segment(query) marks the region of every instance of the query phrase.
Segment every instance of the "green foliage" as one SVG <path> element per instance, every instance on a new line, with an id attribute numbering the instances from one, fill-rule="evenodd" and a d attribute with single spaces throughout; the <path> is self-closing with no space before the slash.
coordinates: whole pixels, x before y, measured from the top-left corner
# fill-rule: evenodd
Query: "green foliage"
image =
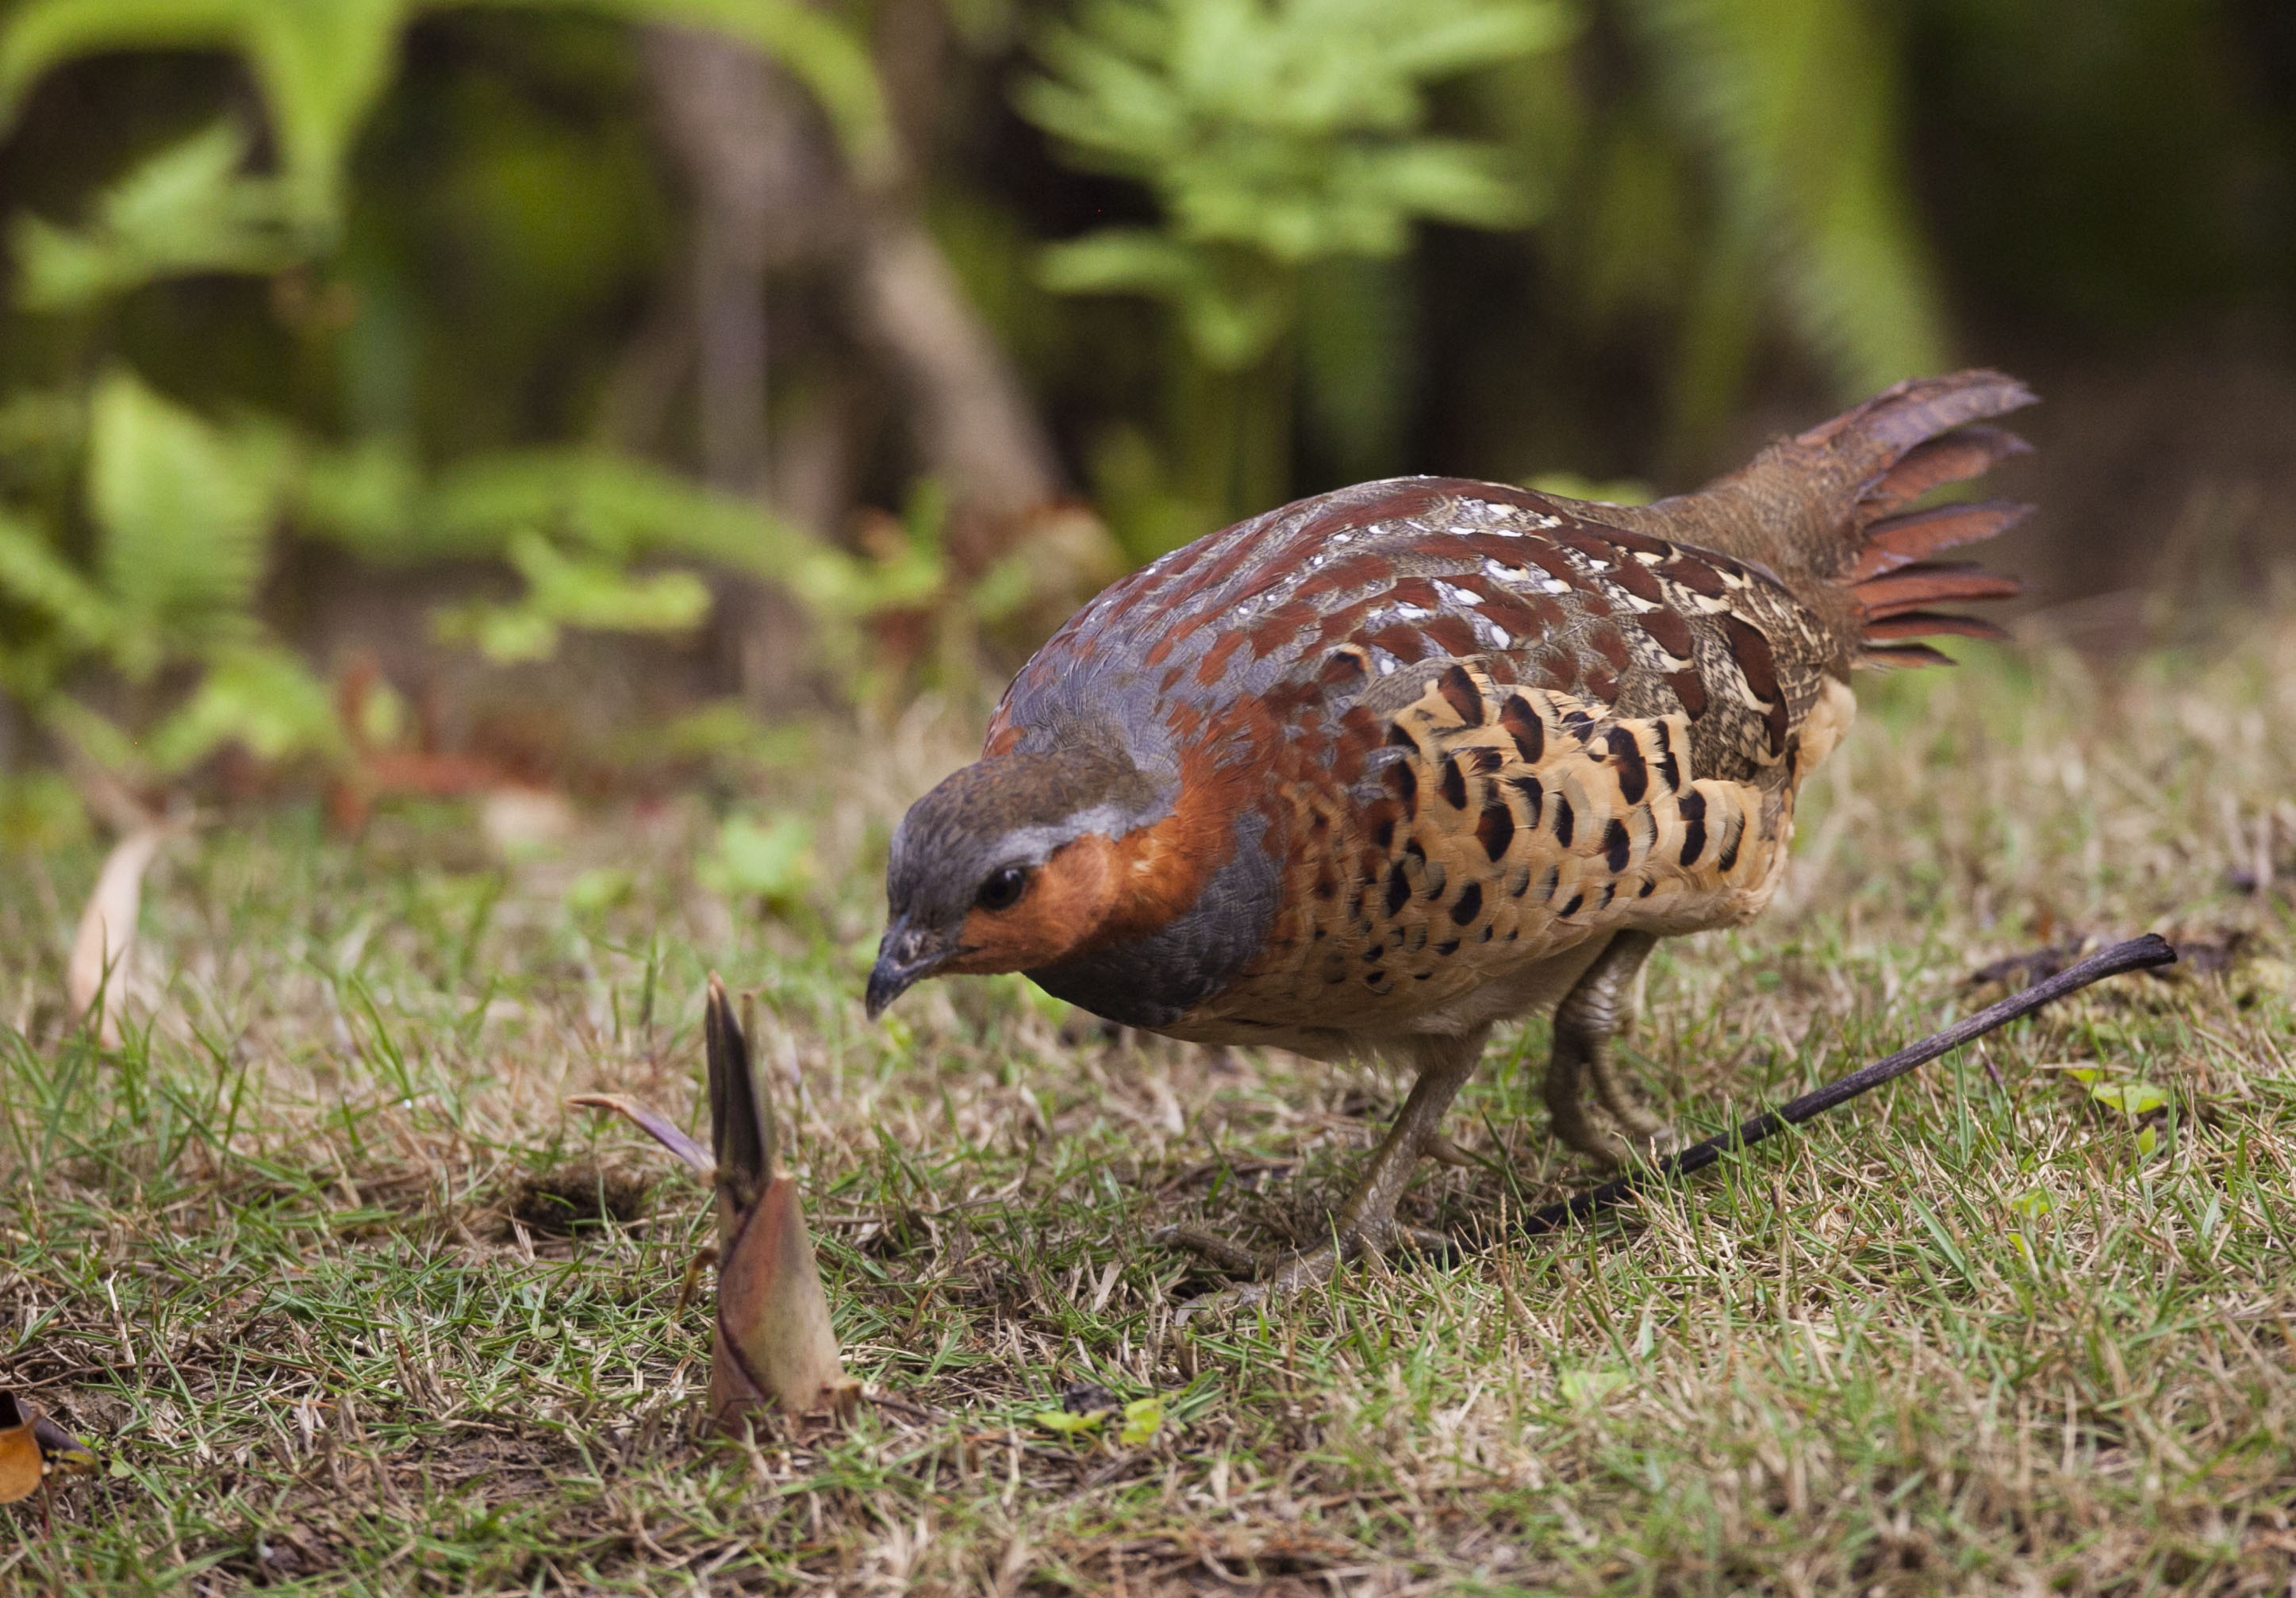
<path id="1" fill-rule="evenodd" d="M 294 462 L 283 487 L 299 526 L 383 564 L 409 564 L 448 555 L 503 557 L 526 581 L 524 596 L 512 605 L 478 602 L 442 614 L 444 635 L 474 643 L 498 660 L 536 659 L 548 653 L 562 626 L 645 632 L 685 630 L 701 620 L 708 592 L 690 572 L 631 576 L 628 563 L 645 559 L 691 559 L 780 583 L 798 597 L 824 628 L 824 648 L 832 660 L 854 660 L 859 646 L 854 626 L 879 611 L 924 603 L 950 577 L 934 530 L 917 527 L 890 559 L 862 559 L 824 545 L 752 500 L 712 489 L 660 466 L 595 449 L 553 448 L 474 455 L 427 479 L 402 447 L 379 442 L 340 451 L 291 439 L 273 443 Z"/>
<path id="2" fill-rule="evenodd" d="M 1409 7 L 1362 0 L 1086 0 L 1071 22 L 1046 27 L 1035 43 L 1046 72 L 1021 84 L 1017 102 L 1078 165 L 1140 180 L 1155 193 L 1167 217 L 1162 229 L 1110 228 L 1055 248 L 1046 256 L 1046 281 L 1062 292 L 1142 292 L 1177 307 L 1196 356 L 1215 369 L 1238 371 L 1260 360 L 1290 324 L 1293 272 L 1306 263 L 1338 256 L 1394 257 L 1409 247 L 1412 223 L 1423 217 L 1483 227 L 1517 225 L 1531 215 L 1529 198 L 1496 146 L 1426 134 L 1425 84 L 1559 45 L 1570 32 L 1570 14 L 1554 0 L 1431 0 Z"/>
<path id="3" fill-rule="evenodd" d="M 182 771 L 234 738 L 267 760 L 341 748 L 330 695 L 297 658 L 267 639 L 250 612 L 282 489 L 279 455 L 208 422 L 120 370 L 100 379 L 88 402 L 84 507 L 96 536 L 86 564 L 70 559 L 48 529 L 29 519 L 0 516 L 0 592 L 27 619 L 0 633 L 0 665 L 7 689 L 100 760 L 164 773 Z M 154 725 L 140 749 L 94 711 L 59 697 L 61 681 L 78 660 L 101 656 L 132 683 L 147 682 L 167 664 L 196 662 L 204 668 L 191 695 Z"/>
<path id="4" fill-rule="evenodd" d="M 436 4 L 472 4 L 588 12 L 630 23 L 662 22 L 719 33 L 751 45 L 791 71 L 816 98 L 840 135 L 846 153 L 865 182 L 882 182 L 897 175 L 898 158 L 876 70 L 862 41 L 840 20 L 801 0 L 431 0 Z"/>
<path id="5" fill-rule="evenodd" d="M 347 211 L 348 163 L 353 143 L 391 81 L 400 33 L 422 7 L 410 0 L 24 0 L 0 25 L 0 118 L 13 114 L 37 79 L 66 61 L 113 49 L 226 48 L 244 58 L 262 93 L 280 154 L 283 214 L 320 242 L 334 237 Z M 890 164 L 889 135 L 873 71 L 861 45 L 845 28 L 794 0 L 442 0 L 443 4 L 496 4 L 593 12 L 627 21 L 664 21 L 722 31 L 775 54 L 816 93 L 864 168 L 882 172 Z"/>
<path id="6" fill-rule="evenodd" d="M 1082 0 L 1069 20 L 1043 27 L 1033 43 L 1043 72 L 1020 85 L 1016 102 L 1072 164 L 1140 181 L 1163 212 L 1158 227 L 1109 227 L 1049 249 L 1043 280 L 1062 293 L 1140 293 L 1170 307 L 1194 370 L 1175 379 L 1168 405 L 1169 490 L 1141 491 L 1168 475 L 1161 461 L 1122 463 L 1132 488 L 1115 490 L 1137 507 L 1115 521 L 1131 550 L 1143 556 L 1282 497 L 1289 472 L 1295 371 L 1289 343 L 1300 313 L 1304 270 L 1318 264 L 1390 260 L 1408 251 L 1415 223 L 1427 219 L 1481 227 L 1519 226 L 1536 213 L 1532 187 L 1498 144 L 1430 134 L 1428 85 L 1560 45 L 1576 21 L 1560 0 L 1434 0 L 1407 7 L 1359 0 Z M 1337 382 L 1317 418 L 1345 455 L 1374 459 L 1400 434 L 1389 409 L 1399 389 L 1374 362 L 1357 383 Z M 1319 375 L 1367 344 L 1325 314 L 1309 351 Z M 1328 271 L 1309 280 L 1311 308 L 1361 281 Z M 1371 354 L 1389 353 L 1374 317 L 1362 324 Z M 1136 454 L 1138 435 L 1115 446 Z"/>
<path id="7" fill-rule="evenodd" d="M 2119 1111 L 2132 1119 L 2161 1109 L 2169 1102 L 2167 1094 L 2155 1085 L 2139 1082 L 2096 1084 L 2089 1088 L 2089 1094 L 2096 1102 Z"/>
<path id="8" fill-rule="evenodd" d="M 515 601 L 471 602 L 441 614 L 440 631 L 504 660 L 546 657 L 564 627 L 656 632 L 690 629 L 709 610 L 709 590 L 692 571 L 631 572 L 628 562 L 659 553 L 715 561 L 779 578 L 849 621 L 880 602 L 868 566 L 827 551 L 755 508 L 691 488 L 665 472 L 587 451 L 478 457 L 431 477 L 392 435 L 324 447 L 283 419 L 243 412 L 229 425 L 210 422 L 116 367 L 83 396 L 20 397 L 0 413 L 0 458 L 12 479 L 33 482 L 59 458 L 80 463 L 81 483 L 40 515 L 26 505 L 0 513 L 0 683 L 57 731 L 107 763 L 180 772 L 233 740 L 268 760 L 347 749 L 329 693 L 298 660 L 267 638 L 251 613 L 282 516 L 380 561 L 497 555 L 523 579 Z M 422 8 L 409 0 L 27 0 L 0 19 L 0 119 L 15 116 L 35 82 L 65 61 L 111 50 L 225 47 L 243 58 L 261 95 L 278 170 L 251 174 L 252 137 L 234 121 L 220 122 L 146 157 L 97 196 L 79 228 L 21 216 L 12 227 L 21 308 L 95 316 L 131 291 L 186 274 L 272 274 L 316 260 L 342 240 L 352 147 L 393 78 L 399 34 Z M 890 135 L 867 52 L 845 24 L 794 0 L 535 0 L 530 8 L 714 29 L 771 52 L 816 92 L 865 182 L 892 176 Z M 171 663 L 199 668 L 192 690 L 140 739 L 61 692 L 74 667 L 94 659 L 143 684 Z M 73 524 L 83 519 L 94 534 L 80 556 Z"/>
<path id="9" fill-rule="evenodd" d="M 266 273 L 289 266 L 308 253 L 310 242 L 298 230 L 295 207 L 277 180 L 241 176 L 250 155 L 245 132 L 226 121 L 166 150 L 135 168 L 99 199 L 90 226 L 75 232 L 26 215 L 13 224 L 13 245 L 20 275 L 17 299 L 28 310 L 57 311 L 84 307 L 159 278 L 202 272 Z"/>
<path id="10" fill-rule="evenodd" d="M 441 636 L 472 642 L 496 661 L 543 660 L 554 654 L 562 626 L 634 632 L 681 632 L 696 626 L 709 608 L 709 594 L 699 578 L 684 570 L 638 578 L 613 562 L 562 554 L 530 529 L 521 529 L 512 536 L 507 557 L 528 584 L 522 600 L 511 605 L 479 600 L 445 611 L 439 618 Z"/>
<path id="11" fill-rule="evenodd" d="M 0 26 L 0 113 L 13 112 L 37 80 L 63 61 L 108 50 L 226 47 L 244 57 L 264 95 L 280 153 L 284 187 L 295 215 L 314 226 L 331 231 L 343 214 L 343 173 L 352 140 L 390 80 L 398 36 L 409 9 L 402 0 L 26 0 Z"/>
<path id="12" fill-rule="evenodd" d="M 0 592 L 49 625 L 58 643 L 78 651 L 109 649 L 117 637 L 119 612 L 113 602 L 54 548 L 45 531 L 31 522 L 0 518 Z M 28 649 L 0 657 L 8 665 L 10 688 L 20 695 L 34 697 L 45 684 L 44 660 Z"/>
<path id="13" fill-rule="evenodd" d="M 276 493 L 276 471 L 264 452 L 240 448 L 235 440 L 120 371 L 100 381 L 92 399 L 86 501 L 102 532 L 97 571 L 116 612 L 111 629 L 115 662 L 133 678 L 148 677 L 168 655 L 196 655 L 203 643 L 242 635 L 260 578 Z"/>
<path id="14" fill-rule="evenodd" d="M 273 644 L 232 644 L 209 654 L 197 686 L 188 700 L 150 736 L 147 756 L 157 771 L 172 774 L 185 771 L 230 742 L 239 742 L 259 759 L 274 763 L 303 753 L 339 756 L 346 742 L 332 696 L 298 657 Z"/>
<path id="15" fill-rule="evenodd" d="M 1129 1448 L 1144 1446 L 1154 1439 L 1164 1428 L 1166 1415 L 1161 1399 L 1152 1397 L 1124 1403 L 1116 1440 L 1119 1446 Z M 1030 1418 L 1042 1429 L 1074 1439 L 1097 1433 L 1106 1420 L 1119 1412 L 1107 1408 L 1074 1412 L 1065 1409 L 1039 1411 Z"/>
<path id="16" fill-rule="evenodd" d="M 90 403 L 85 495 L 96 535 L 92 570 L 70 561 L 49 531 L 26 518 L 0 518 L 0 593 L 45 624 L 46 654 L 33 650 L 11 661 L 12 688 L 34 695 L 65 656 L 101 651 L 130 679 L 145 680 L 168 660 L 197 653 L 203 644 L 244 641 L 274 496 L 269 472 L 219 430 L 152 391 L 128 373 L 115 372 L 99 381 Z"/>
<path id="17" fill-rule="evenodd" d="M 766 822 L 738 815 L 726 818 L 720 827 L 717 848 L 697 865 L 697 878 L 714 891 L 733 898 L 761 899 L 778 906 L 792 902 L 813 881 L 816 869 L 813 852 L 815 834 L 811 822 L 800 815 L 784 815 Z"/>
<path id="18" fill-rule="evenodd" d="M 77 846 L 86 839 L 89 826 L 78 796 L 66 779 L 53 772 L 36 770 L 16 774 L 0 774 L 0 854 L 44 855 Z"/>

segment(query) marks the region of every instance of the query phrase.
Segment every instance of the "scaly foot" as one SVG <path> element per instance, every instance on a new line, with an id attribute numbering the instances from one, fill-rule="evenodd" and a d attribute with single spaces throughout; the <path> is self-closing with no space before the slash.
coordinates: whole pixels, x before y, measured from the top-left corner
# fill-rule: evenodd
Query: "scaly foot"
<path id="1" fill-rule="evenodd" d="M 1613 1039 L 1625 1034 L 1632 1022 L 1628 996 L 1635 977 L 1656 939 L 1646 932 L 1621 931 L 1615 936 L 1558 1006 L 1554 1017 L 1553 1050 L 1544 1087 L 1555 1134 L 1565 1144 L 1611 1165 L 1658 1159 L 1683 1145 L 1681 1135 L 1647 1106 L 1614 1069 Z"/>
<path id="2" fill-rule="evenodd" d="M 1406 1248 L 1440 1260 L 1457 1251 L 1447 1233 L 1397 1222 L 1390 1217 L 1382 1230 L 1361 1225 L 1309 1249 L 1259 1254 L 1206 1231 L 1177 1225 L 1160 1228 L 1147 1239 L 1152 1245 L 1186 1249 L 1244 1281 L 1238 1285 L 1187 1301 L 1176 1313 L 1177 1323 L 1209 1314 L 1216 1316 L 1331 1281 L 1343 1264 L 1368 1251 L 1388 1256 Z"/>
<path id="3" fill-rule="evenodd" d="M 1373 1157 L 1359 1184 L 1332 1222 L 1330 1237 L 1310 1249 L 1264 1257 L 1195 1228 L 1165 1227 L 1152 1235 L 1152 1242 L 1189 1249 L 1252 1281 L 1182 1306 L 1177 1319 L 1227 1312 L 1329 1281 L 1343 1263 L 1367 1250 L 1384 1254 L 1406 1245 L 1441 1258 L 1454 1248 L 1445 1234 L 1411 1226 L 1397 1221 L 1394 1209 L 1423 1156 L 1456 1156 L 1439 1131 L 1440 1119 L 1479 1060 L 1485 1030 L 1466 1037 L 1424 1040 L 1419 1046 L 1423 1063 L 1406 1105 Z"/>

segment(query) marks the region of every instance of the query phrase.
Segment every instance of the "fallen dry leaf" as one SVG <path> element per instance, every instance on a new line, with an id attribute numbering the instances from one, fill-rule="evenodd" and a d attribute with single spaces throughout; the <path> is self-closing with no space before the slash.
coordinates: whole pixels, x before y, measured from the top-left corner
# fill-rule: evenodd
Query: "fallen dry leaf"
<path id="1" fill-rule="evenodd" d="M 119 1044 L 119 1017 L 127 957 L 135 935 L 144 874 L 174 829 L 157 824 L 137 825 L 123 835 L 107 857 L 78 923 L 67 971 L 67 992 L 75 1013 L 94 1021 L 102 1046 L 115 1049 Z"/>
<path id="2" fill-rule="evenodd" d="M 85 1473 L 94 1465 L 94 1455 L 70 1433 L 44 1417 L 37 1407 L 0 1389 L 0 1504 L 18 1502 L 39 1489 L 49 1472 Z"/>

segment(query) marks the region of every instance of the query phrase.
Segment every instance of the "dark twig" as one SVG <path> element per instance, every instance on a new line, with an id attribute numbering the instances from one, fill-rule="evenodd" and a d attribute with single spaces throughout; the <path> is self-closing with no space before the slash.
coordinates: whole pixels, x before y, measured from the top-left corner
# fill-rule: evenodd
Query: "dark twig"
<path id="1" fill-rule="evenodd" d="M 2156 934 L 2150 934 L 2103 951 L 1907 1048 L 1775 1109 L 1750 1119 L 1732 1131 L 1708 1139 L 1525 1217 L 1522 1231 L 1534 1236 L 1560 1229 L 1615 1205 L 1639 1190 L 1699 1170 L 1737 1151 L 1806 1121 L 1983 1035 L 2101 979 L 2131 971 L 2168 965 L 2178 958 L 2175 948 Z"/>

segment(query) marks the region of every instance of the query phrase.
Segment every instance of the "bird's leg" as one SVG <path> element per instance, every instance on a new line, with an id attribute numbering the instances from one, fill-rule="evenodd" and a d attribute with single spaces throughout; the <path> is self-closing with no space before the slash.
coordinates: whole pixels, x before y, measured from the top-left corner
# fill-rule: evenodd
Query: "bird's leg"
<path id="1" fill-rule="evenodd" d="M 1183 1314 L 1239 1307 L 1328 1281 L 1341 1264 L 1366 1250 L 1386 1253 L 1400 1241 L 1435 1253 L 1450 1247 L 1444 1234 L 1398 1223 L 1394 1212 L 1422 1158 L 1444 1144 L 1439 1127 L 1448 1107 L 1478 1063 L 1488 1028 L 1464 1037 L 1414 1039 L 1419 1072 L 1404 1107 L 1373 1157 L 1354 1192 L 1330 1223 L 1330 1235 L 1312 1248 L 1265 1259 L 1193 1228 L 1165 1227 L 1152 1241 L 1189 1248 L 1240 1274 L 1248 1269 L 1260 1279 L 1254 1284 L 1194 1301 Z"/>
<path id="2" fill-rule="evenodd" d="M 1625 930 L 1616 934 L 1557 1007 L 1554 1022 L 1554 1044 L 1544 1090 L 1557 1136 L 1571 1147 L 1613 1164 L 1625 1163 L 1630 1153 L 1662 1153 L 1680 1141 L 1673 1129 L 1614 1073 L 1611 1042 L 1632 1023 L 1628 996 L 1635 977 L 1657 939 L 1650 933 Z M 1588 1087 L 1625 1136 L 1587 1115 Z"/>

